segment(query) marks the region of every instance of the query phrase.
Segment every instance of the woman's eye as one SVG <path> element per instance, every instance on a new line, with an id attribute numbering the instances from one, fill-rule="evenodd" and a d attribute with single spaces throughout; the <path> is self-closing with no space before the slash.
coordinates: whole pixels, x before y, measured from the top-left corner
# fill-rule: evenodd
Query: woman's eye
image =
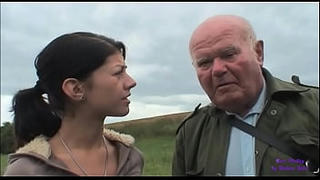
<path id="1" fill-rule="evenodd" d="M 116 75 L 120 75 L 124 73 L 125 71 L 126 73 L 126 67 L 124 67 L 120 69 L 114 74 Z"/>
<path id="2" fill-rule="evenodd" d="M 119 75 L 122 74 L 123 71 L 119 71 L 115 73 L 115 75 Z"/>

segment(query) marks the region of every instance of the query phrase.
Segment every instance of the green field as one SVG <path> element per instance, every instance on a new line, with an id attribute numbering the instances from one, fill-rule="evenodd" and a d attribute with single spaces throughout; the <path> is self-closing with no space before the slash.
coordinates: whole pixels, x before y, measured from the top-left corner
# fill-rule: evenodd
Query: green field
<path id="1" fill-rule="evenodd" d="M 175 142 L 175 133 L 177 128 L 181 121 L 188 113 L 178 113 L 180 114 L 175 114 L 144 119 L 119 123 L 112 124 L 106 126 L 120 132 L 129 134 L 135 137 L 136 142 L 136 146 L 142 151 L 144 158 L 144 170 L 143 175 L 154 175 L 152 176 L 163 175 L 170 176 L 171 174 L 172 161 Z"/>
<path id="2" fill-rule="evenodd" d="M 171 138 L 173 137 L 166 136 L 162 136 L 164 137 L 152 138 L 146 138 L 139 140 L 137 140 L 136 145 L 142 152 L 144 157 L 145 164 L 144 165 L 144 170 L 143 175 L 171 175 L 171 167 L 172 155 L 173 151 L 172 151 L 174 144 L 174 139 Z"/>
<path id="3" fill-rule="evenodd" d="M 175 132 L 178 126 L 181 121 L 188 113 L 183 113 L 160 116 L 155 117 L 123 122 L 105 125 L 109 128 L 119 132 L 132 135 L 135 139 L 135 143 L 136 147 L 142 151 L 144 158 L 144 170 L 143 175 L 150 176 L 163 176 L 161 175 L 170 176 L 171 174 L 172 160 L 175 141 Z M 1 155 L 1 175 L 2 175 L 7 164 L 7 155 Z"/>
<path id="4" fill-rule="evenodd" d="M 5 167 L 6 167 L 7 163 L 7 155 L 1 154 L 1 158 L 0 156 L 1 160 L 1 175 L 3 175 Z"/>

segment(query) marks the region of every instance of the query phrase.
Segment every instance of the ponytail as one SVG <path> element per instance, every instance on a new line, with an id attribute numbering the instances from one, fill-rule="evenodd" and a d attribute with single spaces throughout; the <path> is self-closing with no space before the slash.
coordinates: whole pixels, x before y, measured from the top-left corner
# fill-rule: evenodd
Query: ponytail
<path id="1" fill-rule="evenodd" d="M 61 119 L 57 115 L 52 112 L 49 104 L 43 99 L 42 94 L 44 93 L 39 85 L 38 81 L 36 86 L 32 88 L 21 90 L 13 97 L 12 104 L 12 110 L 14 113 L 14 129 L 16 140 L 17 148 L 21 147 L 33 139 L 37 136 L 41 134 L 48 137 L 52 137 L 57 131 L 60 127 L 61 123 Z"/>

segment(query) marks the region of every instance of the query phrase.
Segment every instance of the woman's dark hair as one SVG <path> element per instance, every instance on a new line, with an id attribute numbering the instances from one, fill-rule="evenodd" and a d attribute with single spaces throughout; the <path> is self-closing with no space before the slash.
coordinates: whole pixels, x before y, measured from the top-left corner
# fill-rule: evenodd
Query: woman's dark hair
<path id="1" fill-rule="evenodd" d="M 18 148 L 30 141 L 38 135 L 43 135 L 47 137 L 52 137 L 60 127 L 61 123 L 61 118 L 58 114 L 64 110 L 65 96 L 62 90 L 62 83 L 67 78 L 75 78 L 81 80 L 85 80 L 95 70 L 105 63 L 107 57 L 118 52 L 122 53 L 125 60 L 125 46 L 122 42 L 100 35 L 87 32 L 77 32 L 63 35 L 55 39 L 51 42 L 39 53 L 34 62 L 35 67 L 37 71 L 37 75 L 39 79 L 34 87 L 18 91 L 13 98 L 12 103 L 12 110 L 14 113 L 14 129 Z M 44 101 L 43 94 L 47 94 L 47 100 Z"/>

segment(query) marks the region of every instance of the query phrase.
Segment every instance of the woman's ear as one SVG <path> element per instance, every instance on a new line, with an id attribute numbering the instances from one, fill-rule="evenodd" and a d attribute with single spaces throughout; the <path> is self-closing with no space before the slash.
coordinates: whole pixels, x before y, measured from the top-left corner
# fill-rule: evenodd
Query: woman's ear
<path id="1" fill-rule="evenodd" d="M 75 78 L 68 78 L 64 80 L 62 84 L 62 89 L 65 94 L 71 99 L 75 101 L 83 101 L 85 98 L 85 90 L 82 82 Z"/>

